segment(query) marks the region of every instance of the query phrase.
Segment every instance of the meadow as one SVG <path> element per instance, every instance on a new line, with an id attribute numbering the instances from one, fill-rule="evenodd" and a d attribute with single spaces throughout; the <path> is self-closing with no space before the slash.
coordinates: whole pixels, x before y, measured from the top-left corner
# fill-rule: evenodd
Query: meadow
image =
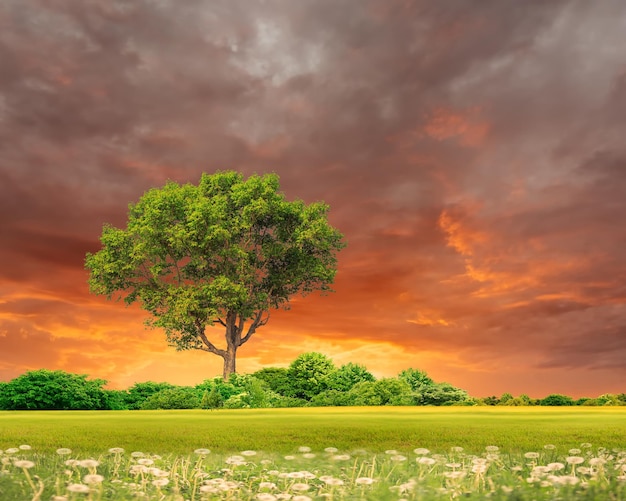
<path id="1" fill-rule="evenodd" d="M 363 449 L 374 451 L 423 447 L 443 452 L 456 445 L 470 451 L 479 451 L 488 445 L 497 445 L 507 451 L 522 452 L 539 448 L 546 444 L 555 444 L 565 449 L 587 442 L 609 448 L 626 448 L 626 407 L 485 407 L 397 407 L 319 408 L 151 411 L 22 411 L 0 412 L 0 449 L 25 442 L 41 453 L 51 453 L 61 447 L 69 447 L 82 454 L 95 454 L 114 446 L 147 452 L 185 454 L 199 447 L 206 447 L 216 453 L 225 454 L 247 449 L 287 454 L 302 444 L 319 450 L 331 446 L 344 450 Z"/>
<path id="2" fill-rule="evenodd" d="M 626 500 L 626 408 L 375 407 L 371 408 L 308 408 L 201 411 L 41 411 L 0 413 L 0 499 L 42 501 L 153 499 L 163 501 L 247 500 L 252 501 L 374 500 L 497 499 L 518 501 L 552 499 Z"/>

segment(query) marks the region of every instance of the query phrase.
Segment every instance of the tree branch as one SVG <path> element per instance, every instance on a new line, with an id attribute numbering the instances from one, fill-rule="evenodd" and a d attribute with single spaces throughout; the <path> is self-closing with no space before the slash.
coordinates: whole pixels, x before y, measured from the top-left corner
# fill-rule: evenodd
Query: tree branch
<path id="1" fill-rule="evenodd" d="M 247 332 L 245 336 L 240 340 L 239 346 L 243 345 L 244 343 L 248 341 L 251 336 L 255 333 L 257 328 L 268 323 L 270 315 L 268 310 L 267 315 L 263 320 L 264 310 L 260 310 L 257 314 L 254 320 L 249 327 Z"/>
<path id="2" fill-rule="evenodd" d="M 227 327 L 226 323 L 220 318 L 218 316 L 218 318 L 213 321 L 216 322 L 217 322 L 221 324 L 222 326 Z"/>
<path id="3" fill-rule="evenodd" d="M 217 355 L 225 359 L 227 352 L 216 347 L 207 337 L 204 331 L 204 325 L 198 320 L 196 320 L 195 323 L 199 336 L 203 342 L 207 347 L 205 350 Z"/>

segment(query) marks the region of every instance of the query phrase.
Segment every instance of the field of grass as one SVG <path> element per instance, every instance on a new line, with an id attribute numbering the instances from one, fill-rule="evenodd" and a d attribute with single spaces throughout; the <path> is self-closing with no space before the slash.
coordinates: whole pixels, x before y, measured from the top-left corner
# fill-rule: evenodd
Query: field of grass
<path id="1" fill-rule="evenodd" d="M 41 453 L 50 453 L 63 446 L 84 454 L 95 454 L 112 447 L 123 447 L 127 450 L 160 453 L 186 454 L 201 446 L 225 454 L 249 449 L 287 454 L 304 445 L 318 451 L 331 446 L 344 451 L 363 449 L 370 451 L 383 451 L 388 449 L 411 450 L 416 447 L 425 447 L 435 451 L 446 451 L 457 445 L 468 451 L 482 451 L 486 445 L 497 445 L 504 451 L 521 452 L 540 449 L 546 444 L 554 444 L 563 449 L 577 447 L 584 442 L 608 448 L 626 448 L 626 408 L 576 408 L 428 407 L 370 407 L 366 408 L 318 408 L 191 411 L 32 411 L 0 412 L 0 450 L 26 443 Z"/>
<path id="2" fill-rule="evenodd" d="M 4 501 L 78 501 L 146 499 L 164 501 L 350 501 L 420 501 L 465 499 L 510 501 L 585 500 L 626 500 L 626 409 L 622 408 L 319 408 L 205 411 L 144 411 L 0 412 L 0 498 Z"/>

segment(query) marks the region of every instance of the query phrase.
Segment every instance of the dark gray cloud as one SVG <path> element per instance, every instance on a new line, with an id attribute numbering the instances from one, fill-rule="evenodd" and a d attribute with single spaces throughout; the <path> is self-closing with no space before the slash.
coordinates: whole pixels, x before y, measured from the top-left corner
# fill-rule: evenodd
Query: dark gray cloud
<path id="1" fill-rule="evenodd" d="M 24 307 L 45 316 L 51 303 L 39 304 L 42 294 L 71 302 L 64 310 L 68 318 L 90 302 L 83 265 L 84 252 L 96 250 L 103 222 L 124 225 L 127 206 L 147 189 L 167 181 L 196 182 L 202 172 L 234 168 L 246 173 L 277 171 L 287 197 L 329 202 L 332 222 L 345 232 L 349 247 L 342 253 L 335 296 L 331 300 L 310 298 L 273 320 L 278 330 L 297 324 L 301 333 L 369 342 L 386 341 L 410 350 L 454 353 L 471 368 L 474 360 L 495 362 L 520 354 L 531 371 L 587 356 L 582 368 L 617 367 L 601 351 L 586 350 L 585 339 L 594 331 L 597 346 L 611 347 L 610 353 L 626 358 L 619 331 L 606 327 L 623 325 L 623 312 L 608 307 L 626 303 L 625 230 L 626 155 L 623 144 L 626 110 L 626 18 L 621 0 L 590 3 L 582 0 L 447 2 L 379 0 L 232 1 L 6 0 L 0 7 L 0 287 L 6 294 L 0 315 L 23 318 Z"/>

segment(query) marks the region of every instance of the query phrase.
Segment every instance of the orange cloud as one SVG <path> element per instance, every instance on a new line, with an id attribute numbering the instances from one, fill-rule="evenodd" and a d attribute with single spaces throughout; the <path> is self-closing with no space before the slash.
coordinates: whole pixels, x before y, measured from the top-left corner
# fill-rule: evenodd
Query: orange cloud
<path id="1" fill-rule="evenodd" d="M 457 139 L 461 145 L 473 148 L 478 148 L 484 145 L 489 133 L 490 128 L 488 122 L 480 119 L 480 108 L 473 108 L 463 113 L 456 112 L 449 109 L 441 108 L 436 108 L 429 116 L 424 131 L 427 136 L 438 141 L 443 141 L 447 139 Z"/>

